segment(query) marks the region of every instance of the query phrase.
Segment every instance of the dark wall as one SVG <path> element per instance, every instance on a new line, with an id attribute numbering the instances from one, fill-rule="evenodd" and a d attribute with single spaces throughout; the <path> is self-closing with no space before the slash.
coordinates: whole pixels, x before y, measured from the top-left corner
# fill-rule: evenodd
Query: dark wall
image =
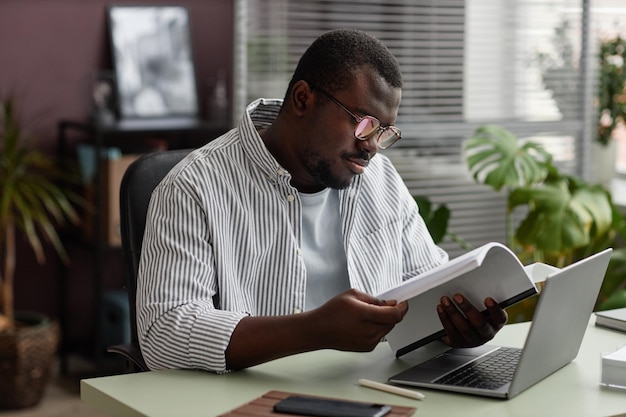
<path id="1" fill-rule="evenodd" d="M 193 49 L 200 104 L 204 105 L 217 72 L 225 69 L 230 86 L 232 69 L 232 0 L 149 1 L 141 0 L 108 2 L 101 0 L 0 0 L 0 94 L 14 92 L 18 96 L 20 112 L 28 130 L 39 138 L 38 147 L 52 153 L 56 148 L 57 123 L 61 119 L 85 120 L 92 111 L 91 90 L 94 80 L 102 70 L 112 68 L 109 47 L 105 8 L 110 4 L 155 5 L 183 5 L 189 9 Z M 58 290 L 59 266 L 53 251 L 49 250 L 48 262 L 42 266 L 37 265 L 27 245 L 22 241 L 17 267 L 16 288 L 16 308 L 36 310 L 58 317 L 60 308 Z M 93 305 L 93 285 L 91 277 L 91 260 L 89 252 L 83 248 L 70 247 L 71 265 L 67 309 L 72 326 L 70 338 L 79 339 L 88 332 L 94 320 L 89 307 Z M 105 255 L 105 287 L 119 287 L 123 281 L 120 251 L 113 251 Z"/>
<path id="2" fill-rule="evenodd" d="M 24 114 L 32 121 L 32 127 L 41 139 L 42 146 L 52 148 L 55 140 L 57 121 L 61 118 L 85 118 L 92 109 L 90 91 L 94 79 L 102 69 L 111 68 L 106 19 L 106 7 L 110 2 L 99 0 L 1 0 L 0 5 L 0 94 L 10 90 L 18 90 Z M 232 0 L 190 0 L 184 1 L 134 0 L 130 2 L 119 0 L 111 4 L 183 5 L 189 9 L 197 80 L 200 103 L 204 105 L 211 82 L 219 70 L 224 69 L 229 76 L 232 72 Z"/>

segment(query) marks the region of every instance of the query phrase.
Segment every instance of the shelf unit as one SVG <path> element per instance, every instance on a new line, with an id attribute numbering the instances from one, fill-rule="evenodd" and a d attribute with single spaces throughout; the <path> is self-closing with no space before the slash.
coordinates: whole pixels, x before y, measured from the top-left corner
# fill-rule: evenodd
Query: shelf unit
<path id="1" fill-rule="evenodd" d="M 103 265 L 105 254 L 109 251 L 121 250 L 120 246 L 111 246 L 104 238 L 101 224 L 103 213 L 103 204 L 106 198 L 105 179 L 102 173 L 102 151 L 105 147 L 121 145 L 132 150 L 133 154 L 151 152 L 150 147 L 141 144 L 148 138 L 157 137 L 166 144 L 166 149 L 196 148 L 219 136 L 229 129 L 227 125 L 186 118 L 121 120 L 106 124 L 93 121 L 59 120 L 58 125 L 58 154 L 62 161 L 70 155 L 70 135 L 78 135 L 81 143 L 91 144 L 94 148 L 94 159 L 93 164 L 95 172 L 93 187 L 92 239 L 86 241 L 83 237 L 66 236 L 66 245 L 80 244 L 92 255 L 91 268 L 91 276 L 94 302 L 91 311 L 94 322 L 91 354 L 86 354 L 98 367 L 103 365 L 105 352 L 102 348 L 102 333 L 100 315 L 102 311 L 104 294 Z M 69 268 L 62 264 L 59 273 L 59 320 L 62 334 L 60 350 L 60 362 L 61 372 L 65 374 L 69 371 L 67 357 L 71 352 L 67 342 L 68 322 L 68 288 Z"/>

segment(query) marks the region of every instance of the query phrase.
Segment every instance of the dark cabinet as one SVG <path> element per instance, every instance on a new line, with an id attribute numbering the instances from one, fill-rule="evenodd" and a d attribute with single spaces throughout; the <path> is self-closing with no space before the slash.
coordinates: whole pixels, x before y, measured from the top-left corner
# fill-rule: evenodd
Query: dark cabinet
<path id="1" fill-rule="evenodd" d="M 85 213 L 84 223 L 80 231 L 74 231 L 65 236 L 69 252 L 87 253 L 90 259 L 88 271 L 82 271 L 81 278 L 89 280 L 89 285 L 83 282 L 82 288 L 91 288 L 91 293 L 84 296 L 94 301 L 83 303 L 86 310 L 82 313 L 89 316 L 90 330 L 78 352 L 100 365 L 104 363 L 106 346 L 119 340 L 127 331 L 127 304 L 122 286 L 124 277 L 114 280 L 120 283 L 112 288 L 105 283 L 106 263 L 112 254 L 121 263 L 120 242 L 116 222 L 119 218 L 119 183 L 126 167 L 142 154 L 158 150 L 197 148 L 229 130 L 229 126 L 192 119 L 142 119 L 117 121 L 109 124 L 68 120 L 61 120 L 58 124 L 58 153 L 63 158 L 70 156 L 78 158 L 76 148 L 87 146 L 91 151 L 81 165 L 88 165 L 93 176 L 85 182 L 85 195 L 90 207 Z M 70 310 L 76 315 L 74 300 L 76 292 L 72 290 L 70 282 L 70 267 L 62 264 L 59 281 L 59 319 L 63 335 L 60 349 L 61 371 L 66 373 L 68 369 L 67 357 L 76 348 L 67 342 L 70 329 Z M 109 158 L 109 149 L 117 149 L 122 154 L 115 158 Z"/>

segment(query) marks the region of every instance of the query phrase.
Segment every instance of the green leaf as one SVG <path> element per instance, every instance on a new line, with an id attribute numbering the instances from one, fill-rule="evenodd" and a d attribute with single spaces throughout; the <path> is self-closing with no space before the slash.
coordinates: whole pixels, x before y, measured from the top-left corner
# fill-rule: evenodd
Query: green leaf
<path id="1" fill-rule="evenodd" d="M 618 290 L 626 285 L 626 248 L 622 247 L 613 250 L 600 292 L 602 298 L 607 298 Z"/>
<path id="2" fill-rule="evenodd" d="M 440 243 L 443 240 L 447 233 L 448 224 L 450 217 L 450 211 L 445 204 L 440 205 L 435 211 L 432 211 L 432 203 L 428 198 L 421 196 L 413 196 L 419 208 L 420 214 L 424 220 L 427 228 L 436 244 Z"/>
<path id="3" fill-rule="evenodd" d="M 58 227 L 67 221 L 76 223 L 80 221 L 75 205 L 82 204 L 83 200 L 64 186 L 78 183 L 78 178 L 72 171 L 59 167 L 55 158 L 32 149 L 29 145 L 31 137 L 24 132 L 20 125 L 14 98 L 10 97 L 0 101 L 0 197 L 0 236 L 10 227 L 23 232 L 39 262 L 45 262 L 43 240 L 52 244 L 58 254 L 66 259 L 66 255 L 57 231 Z M 0 250 L 8 243 L 0 241 Z"/>
<path id="4" fill-rule="evenodd" d="M 528 216 L 519 224 L 515 235 L 518 242 L 524 246 L 538 250 L 558 255 L 564 255 L 575 249 L 589 244 L 596 235 L 600 235 L 607 232 L 612 224 L 613 214 L 609 196 L 600 186 L 589 186 L 579 182 L 573 182 L 567 177 L 546 182 L 540 186 L 527 187 L 514 190 L 509 196 L 509 211 L 520 205 L 527 205 L 529 209 Z"/>
<path id="5" fill-rule="evenodd" d="M 464 147 L 465 158 L 470 172 L 477 183 L 488 185 L 498 192 L 503 188 L 523 187 L 542 182 L 548 176 L 548 168 L 551 164 L 552 156 L 538 144 L 531 142 L 520 144 L 517 138 L 509 131 L 501 127 L 493 125 L 486 125 L 478 128 L 472 137 L 465 142 Z"/>
<path id="6" fill-rule="evenodd" d="M 443 240 L 447 233 L 448 224 L 450 217 L 450 211 L 447 206 L 441 204 L 433 214 L 429 225 L 429 229 L 435 243 L 439 243 Z"/>
<path id="7" fill-rule="evenodd" d="M 419 210 L 421 216 L 425 221 L 431 217 L 431 213 L 432 203 L 427 197 L 419 196 L 413 196 L 413 197 L 415 201 L 418 206 Z"/>
<path id="8" fill-rule="evenodd" d="M 600 305 L 598 309 L 601 310 L 606 310 L 619 308 L 626 307 L 626 288 L 621 290 L 617 291 L 611 295 L 608 299 L 604 300 Z"/>

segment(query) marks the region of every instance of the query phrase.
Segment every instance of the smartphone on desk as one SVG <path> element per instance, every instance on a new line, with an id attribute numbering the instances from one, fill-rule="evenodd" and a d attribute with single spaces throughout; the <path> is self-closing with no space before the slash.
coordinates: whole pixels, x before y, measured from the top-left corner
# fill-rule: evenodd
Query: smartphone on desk
<path id="1" fill-rule="evenodd" d="M 290 396 L 275 404 L 273 410 L 279 413 L 289 413 L 309 416 L 332 417 L 382 417 L 391 411 L 391 407 L 387 405 L 330 399 L 299 396 Z"/>

